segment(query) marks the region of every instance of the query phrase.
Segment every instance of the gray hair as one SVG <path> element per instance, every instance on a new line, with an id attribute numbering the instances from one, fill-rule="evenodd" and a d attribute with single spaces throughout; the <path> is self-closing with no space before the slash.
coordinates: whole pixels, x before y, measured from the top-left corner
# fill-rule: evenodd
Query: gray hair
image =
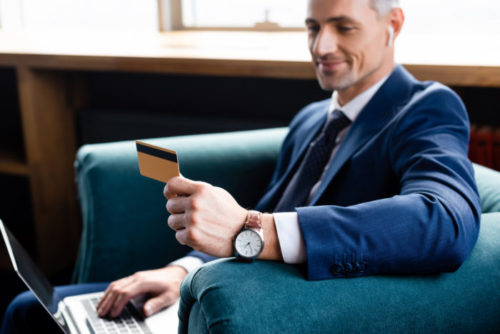
<path id="1" fill-rule="evenodd" d="M 399 6 L 399 0 L 370 0 L 372 8 L 376 10 L 379 16 L 380 17 L 381 17 L 387 14 L 390 10 Z"/>

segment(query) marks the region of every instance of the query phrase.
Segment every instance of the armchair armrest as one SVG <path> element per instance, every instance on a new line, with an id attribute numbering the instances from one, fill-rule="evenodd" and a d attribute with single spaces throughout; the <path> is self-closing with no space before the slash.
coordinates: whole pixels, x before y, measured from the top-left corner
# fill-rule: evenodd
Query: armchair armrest
<path id="1" fill-rule="evenodd" d="M 73 280 L 78 283 L 113 280 L 140 270 L 158 268 L 185 254 L 190 249 L 179 245 L 175 238 L 175 234 L 167 227 L 167 213 L 165 209 L 165 200 L 162 195 L 164 184 L 144 177 L 139 174 L 135 144 L 132 140 L 112 143 L 85 145 L 79 151 L 75 162 L 77 177 L 78 193 L 83 215 L 83 230 Z M 252 207 L 262 194 L 271 176 L 282 140 L 287 132 L 286 128 L 264 130 L 151 139 L 146 141 L 152 144 L 173 149 L 178 152 L 181 173 L 188 178 L 205 181 L 224 188 L 232 194 L 242 206 Z"/>
<path id="2" fill-rule="evenodd" d="M 424 277 L 400 277 L 378 276 L 318 281 L 307 281 L 301 267 L 272 262 L 258 261 L 249 264 L 230 259 L 214 261 L 189 274 L 181 285 L 181 302 L 179 312 L 180 323 L 179 333 L 385 333 L 492 333 L 498 331 L 500 302 L 500 213 L 483 214 L 479 239 L 471 255 L 455 273 Z"/>
<path id="3" fill-rule="evenodd" d="M 475 178 L 479 194 L 480 195 L 482 212 L 484 213 L 495 212 L 500 212 L 500 174 L 499 172 L 483 166 L 477 164 L 473 164 L 475 174 Z"/>

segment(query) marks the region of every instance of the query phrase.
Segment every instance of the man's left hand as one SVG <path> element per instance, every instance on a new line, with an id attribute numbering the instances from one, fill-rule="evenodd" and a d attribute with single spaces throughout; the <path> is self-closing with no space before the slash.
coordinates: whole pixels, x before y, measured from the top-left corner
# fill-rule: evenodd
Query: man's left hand
<path id="1" fill-rule="evenodd" d="M 228 257 L 233 256 L 233 247 L 232 242 L 234 237 L 243 226 L 247 217 L 247 210 L 241 207 L 229 193 L 221 188 L 212 186 L 208 183 L 193 181 L 180 176 L 170 179 L 164 189 L 164 195 L 167 199 L 166 209 L 171 213 L 168 219 L 168 226 L 176 231 L 176 239 L 182 244 L 190 246 L 194 249 L 216 257 Z"/>

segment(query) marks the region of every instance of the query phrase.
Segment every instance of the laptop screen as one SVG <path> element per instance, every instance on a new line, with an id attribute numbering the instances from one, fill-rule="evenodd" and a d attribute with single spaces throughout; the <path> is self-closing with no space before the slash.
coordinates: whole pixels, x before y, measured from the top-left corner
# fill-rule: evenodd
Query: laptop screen
<path id="1" fill-rule="evenodd" d="M 22 246 L 10 232 L 0 219 L 0 227 L 4 241 L 6 245 L 14 269 L 28 287 L 48 311 L 52 314 L 54 318 L 60 318 L 58 311 L 58 306 L 60 299 L 48 280 L 35 264 Z"/>

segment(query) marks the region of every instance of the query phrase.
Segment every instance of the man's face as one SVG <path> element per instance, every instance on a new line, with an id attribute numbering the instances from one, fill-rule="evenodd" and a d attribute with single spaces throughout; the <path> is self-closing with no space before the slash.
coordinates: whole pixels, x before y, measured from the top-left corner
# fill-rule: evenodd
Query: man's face
<path id="1" fill-rule="evenodd" d="M 387 36 L 388 21 L 384 18 L 379 18 L 377 13 L 370 5 L 370 0 L 309 0 L 306 22 L 309 47 L 316 70 L 317 77 L 322 88 L 326 90 L 353 90 L 354 95 L 358 94 L 382 78 L 381 72 L 387 70 L 388 66 L 393 63 L 392 48 L 387 47 L 388 34 Z"/>

